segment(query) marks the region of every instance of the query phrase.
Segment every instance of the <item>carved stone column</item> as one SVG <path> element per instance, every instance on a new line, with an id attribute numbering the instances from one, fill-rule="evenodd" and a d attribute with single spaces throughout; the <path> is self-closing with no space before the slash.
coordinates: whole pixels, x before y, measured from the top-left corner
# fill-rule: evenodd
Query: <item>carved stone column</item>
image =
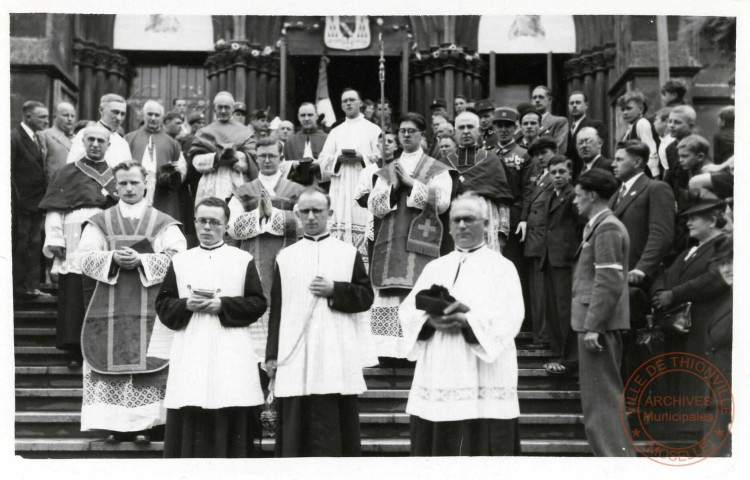
<path id="1" fill-rule="evenodd" d="M 582 90 L 581 79 L 581 60 L 578 58 L 574 58 L 565 62 L 565 70 L 569 85 L 568 92 L 570 95 L 573 91 Z"/>

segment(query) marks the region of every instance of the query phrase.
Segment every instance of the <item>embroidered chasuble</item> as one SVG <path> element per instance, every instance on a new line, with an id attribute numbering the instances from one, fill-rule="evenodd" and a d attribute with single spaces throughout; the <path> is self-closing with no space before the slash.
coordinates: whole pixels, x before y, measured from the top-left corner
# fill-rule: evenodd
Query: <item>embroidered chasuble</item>
<path id="1" fill-rule="evenodd" d="M 188 152 L 188 160 L 202 176 L 199 181 L 196 193 L 195 204 L 199 203 L 203 198 L 214 196 L 224 200 L 230 197 L 234 190 L 249 180 L 255 179 L 258 175 L 259 169 L 256 162 L 255 151 L 256 140 L 254 132 L 251 128 L 233 120 L 224 123 L 216 121 L 198 130 Z M 244 153 L 244 158 L 230 166 L 218 160 L 222 152 L 227 149 Z"/>
<path id="2" fill-rule="evenodd" d="M 418 455 L 447 454 L 514 454 L 517 447 L 517 419 L 520 414 L 517 390 L 518 374 L 515 341 L 525 315 L 519 278 L 511 262 L 487 246 L 468 252 L 455 251 L 431 262 L 426 266 L 412 291 L 402 304 L 399 311 L 409 358 L 417 362 L 406 410 L 412 417 L 412 453 Z M 428 314 L 416 308 L 415 299 L 417 293 L 434 285 L 445 287 L 451 296 L 469 308 L 466 318 L 469 325 L 460 331 L 440 332 L 427 324 Z M 511 436 L 511 445 L 497 446 L 504 439 L 499 435 L 487 435 L 487 431 L 504 431 L 506 436 Z M 514 422 L 496 422 L 500 419 Z"/>
<path id="3" fill-rule="evenodd" d="M 276 256 L 280 250 L 296 242 L 301 233 L 293 209 L 304 187 L 294 182 L 285 179 L 284 172 L 280 171 L 273 177 L 266 177 L 261 174 L 258 178 L 236 189 L 229 202 L 230 218 L 228 225 L 228 232 L 231 237 L 240 241 L 239 248 L 250 253 L 256 262 L 265 297 L 269 305 Z M 263 364 L 268 333 L 268 309 L 261 319 L 251 325 L 256 356 Z M 264 195 L 269 196 L 272 209 L 264 218 L 260 218 L 258 205 Z M 271 188 L 266 188 L 262 180 L 270 178 Z"/>
<path id="4" fill-rule="evenodd" d="M 171 334 L 159 321 L 154 310 L 154 301 L 173 254 L 186 249 L 186 242 L 175 220 L 149 206 L 143 201 L 134 205 L 122 203 L 95 215 L 86 222 L 81 239 L 79 260 L 81 272 L 97 281 L 82 329 L 81 342 L 84 360 L 83 404 L 81 421 L 83 430 L 100 429 L 115 431 L 137 431 L 165 423 L 166 413 L 162 405 L 166 383 L 166 367 L 168 359 Z M 141 266 L 131 270 L 120 268 L 114 261 L 114 252 L 127 245 L 140 253 Z"/>
<path id="5" fill-rule="evenodd" d="M 397 191 L 393 187 L 397 178 L 395 172 L 396 161 L 391 163 L 376 172 L 377 179 L 368 200 L 368 207 L 373 216 L 380 220 L 374 243 L 370 269 L 370 277 L 376 292 L 375 301 L 371 310 L 371 328 L 376 341 L 378 356 L 401 358 L 405 355 L 401 343 L 403 337 L 398 320 L 398 305 L 409 292 L 427 263 L 441 254 L 445 245 L 444 239 L 448 232 L 448 222 L 444 215 L 449 208 L 453 190 L 453 169 L 426 155 L 419 149 L 412 153 L 404 153 L 397 161 L 415 181 L 411 190 L 402 185 Z"/>
<path id="6" fill-rule="evenodd" d="M 486 231 L 486 242 L 489 247 L 498 252 L 502 251 L 497 237 L 500 232 L 507 236 L 510 230 L 510 206 L 514 200 L 513 194 L 507 180 L 505 172 L 500 160 L 493 152 L 474 147 L 458 148 L 456 152 L 440 160 L 459 171 L 457 191 L 457 195 L 469 190 L 473 191 L 485 199 L 489 214 L 489 224 Z"/>
<path id="7" fill-rule="evenodd" d="M 347 119 L 340 125 L 331 130 L 320 154 L 321 181 L 330 181 L 331 206 L 333 213 L 331 220 L 331 235 L 355 246 L 362 256 L 365 264 L 369 263 L 366 238 L 367 220 L 367 210 L 356 203 L 355 196 L 361 171 L 370 161 L 368 157 L 379 152 L 378 137 L 381 131 L 379 127 L 367 120 L 360 114 L 356 119 Z M 338 159 L 343 150 L 354 150 L 363 157 L 364 165 L 348 162 L 340 163 Z"/>
<path id="8" fill-rule="evenodd" d="M 181 184 L 187 173 L 187 165 L 179 144 L 162 130 L 155 132 L 148 131 L 145 126 L 125 136 L 135 161 L 140 163 L 148 172 L 146 183 L 146 198 L 149 204 L 158 210 L 180 221 L 180 206 L 178 192 Z"/>

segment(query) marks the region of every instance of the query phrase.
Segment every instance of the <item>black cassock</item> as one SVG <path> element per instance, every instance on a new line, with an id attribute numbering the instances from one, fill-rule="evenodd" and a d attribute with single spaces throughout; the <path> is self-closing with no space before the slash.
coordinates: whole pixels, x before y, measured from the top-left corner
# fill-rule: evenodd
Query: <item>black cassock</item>
<path id="1" fill-rule="evenodd" d="M 275 457 L 326 457 L 361 456 L 361 438 L 357 395 L 325 394 L 276 398 L 278 418 L 275 435 Z M 358 252 L 354 264 L 351 283 L 335 282 L 334 295 L 329 300 L 329 306 L 333 309 L 346 313 L 355 313 L 367 311 L 372 304 L 374 296 L 367 272 Z M 277 359 L 278 351 L 282 296 L 281 278 L 277 264 L 275 271 L 271 297 L 271 304 L 266 359 Z"/>
<path id="2" fill-rule="evenodd" d="M 260 407 L 231 407 L 215 409 L 208 409 L 192 406 L 175 409 L 168 409 L 164 445 L 164 458 L 242 458 L 255 456 L 254 440 L 261 437 Z M 246 326 L 252 324 L 265 312 L 266 304 L 261 284 L 254 261 L 248 262 L 243 296 L 231 297 L 221 297 L 223 311 L 217 315 L 222 326 L 229 328 Z M 193 314 L 186 307 L 187 298 L 179 298 L 174 266 L 170 266 L 156 301 L 156 309 L 163 324 L 174 331 L 186 328 Z"/>

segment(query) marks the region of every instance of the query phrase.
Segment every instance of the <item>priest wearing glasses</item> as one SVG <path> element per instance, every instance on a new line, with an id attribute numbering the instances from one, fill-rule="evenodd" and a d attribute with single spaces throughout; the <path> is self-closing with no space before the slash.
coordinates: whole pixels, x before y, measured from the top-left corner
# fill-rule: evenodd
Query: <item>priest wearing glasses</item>
<path id="1" fill-rule="evenodd" d="M 400 307 L 399 316 L 409 350 L 407 358 L 417 362 L 406 410 L 411 416 L 411 453 L 415 456 L 469 455 L 473 456 L 518 455 L 520 451 L 518 420 L 520 414 L 517 390 L 518 372 L 514 339 L 519 332 L 524 315 L 524 309 L 519 277 L 512 263 L 485 244 L 485 229 L 489 226 L 486 200 L 471 192 L 465 192 L 452 202 L 450 213 L 450 228 L 456 247 L 454 251 L 427 264 L 412 291 Z"/>
<path id="2" fill-rule="evenodd" d="M 163 324 L 175 331 L 171 348 L 169 372 L 164 403 L 167 409 L 164 457 L 247 457 L 254 455 L 254 439 L 260 435 L 259 408 L 264 402 L 250 326 L 264 314 L 267 304 L 253 256 L 247 252 L 225 244 L 223 240 L 229 218 L 229 209 L 225 201 L 210 196 L 198 202 L 195 212 L 196 229 L 200 245 L 174 256 L 156 301 L 156 310 Z"/>

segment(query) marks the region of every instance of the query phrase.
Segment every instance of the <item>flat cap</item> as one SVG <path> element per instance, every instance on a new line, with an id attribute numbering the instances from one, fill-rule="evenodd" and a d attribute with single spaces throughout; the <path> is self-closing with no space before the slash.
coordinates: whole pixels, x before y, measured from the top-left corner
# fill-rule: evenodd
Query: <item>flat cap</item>
<path id="1" fill-rule="evenodd" d="M 536 151 L 541 149 L 548 148 L 557 151 L 557 145 L 553 137 L 545 136 L 540 136 L 530 144 L 527 150 L 529 154 L 533 154 Z"/>
<path id="2" fill-rule="evenodd" d="M 238 111 L 246 113 L 247 111 L 247 109 L 245 103 L 241 102 L 235 102 L 233 109 L 233 112 L 237 112 Z"/>
<path id="3" fill-rule="evenodd" d="M 447 108 L 447 102 L 445 99 L 441 98 L 435 98 L 430 105 L 430 109 L 443 108 Z"/>
<path id="4" fill-rule="evenodd" d="M 494 101 L 491 99 L 483 99 L 475 102 L 475 110 L 477 114 L 479 114 L 488 111 L 495 111 Z"/>
<path id="5" fill-rule="evenodd" d="M 516 110 L 510 107 L 499 107 L 494 110 L 493 119 L 493 123 L 505 122 L 509 122 L 514 123 L 518 120 L 518 114 Z"/>

